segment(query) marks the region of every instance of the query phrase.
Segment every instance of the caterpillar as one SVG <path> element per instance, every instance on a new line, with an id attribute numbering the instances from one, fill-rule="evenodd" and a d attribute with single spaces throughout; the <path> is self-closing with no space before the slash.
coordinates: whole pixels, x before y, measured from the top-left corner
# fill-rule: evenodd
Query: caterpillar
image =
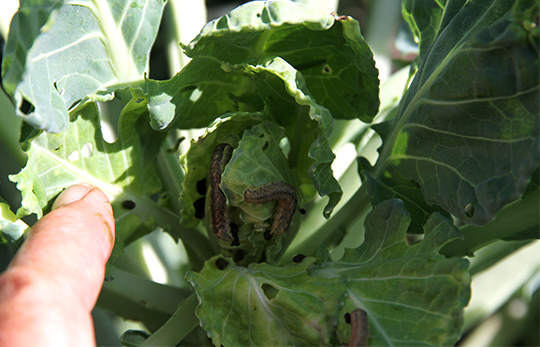
<path id="1" fill-rule="evenodd" d="M 286 232 L 288 229 L 297 207 L 298 201 L 298 195 L 292 186 L 285 182 L 279 181 L 281 182 L 273 182 L 265 184 L 249 189 L 244 192 L 244 201 L 251 203 L 263 203 L 273 201 L 277 201 L 277 206 L 273 218 L 273 222 L 270 231 L 270 235 L 280 235 Z"/>
<path id="2" fill-rule="evenodd" d="M 363 309 L 357 308 L 350 315 L 350 320 L 352 327 L 352 331 L 348 346 L 351 347 L 355 346 L 361 347 L 368 346 L 369 328 L 367 313 Z"/>
<path id="3" fill-rule="evenodd" d="M 230 228 L 230 218 L 227 211 L 226 197 L 219 186 L 221 182 L 221 177 L 225 166 L 230 160 L 232 155 L 233 147 L 226 143 L 221 143 L 216 146 L 212 154 L 210 164 L 210 207 L 213 231 L 219 239 L 233 243 L 235 239 L 232 234 Z"/>

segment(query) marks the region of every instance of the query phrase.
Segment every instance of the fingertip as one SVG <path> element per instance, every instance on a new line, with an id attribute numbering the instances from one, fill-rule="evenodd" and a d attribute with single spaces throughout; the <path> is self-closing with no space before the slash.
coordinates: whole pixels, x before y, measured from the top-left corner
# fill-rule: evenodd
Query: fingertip
<path id="1" fill-rule="evenodd" d="M 94 189 L 94 187 L 86 183 L 82 183 L 70 187 L 64 190 L 57 198 L 53 204 L 52 209 L 53 210 L 57 209 L 63 206 L 73 202 L 81 200 L 85 195 L 87 195 L 90 190 Z"/>
<path id="2" fill-rule="evenodd" d="M 111 204 L 105 193 L 96 187 L 86 183 L 82 183 L 70 187 L 64 190 L 57 198 L 51 208 L 56 214 L 58 209 L 65 208 L 74 209 L 84 214 L 92 214 L 99 219 L 106 233 L 109 244 L 105 252 L 109 254 L 114 244 L 115 236 L 115 223 Z"/>

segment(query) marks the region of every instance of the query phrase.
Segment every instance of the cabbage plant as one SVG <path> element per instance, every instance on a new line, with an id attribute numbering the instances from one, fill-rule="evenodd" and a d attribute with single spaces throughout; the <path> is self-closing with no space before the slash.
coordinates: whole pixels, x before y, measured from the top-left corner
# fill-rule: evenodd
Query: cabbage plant
<path id="1" fill-rule="evenodd" d="M 20 134 L 19 143 L 27 158 L 25 167 L 10 177 L 23 196 L 15 216 L 3 202 L 0 241 L 5 262 L 14 254 L 28 226 L 21 219 L 32 214 L 41 219 L 61 191 L 76 183 L 87 182 L 103 190 L 112 202 L 118 235 L 97 306 L 125 318 L 141 321 L 143 330 L 125 332 L 122 343 L 133 346 L 190 344 L 237 345 L 453 345 L 462 337 L 465 310 L 471 295 L 470 255 L 500 240 L 526 245 L 538 237 L 539 97 L 539 55 L 538 2 L 531 0 L 469 0 L 422 1 L 402 0 L 402 13 L 419 53 L 413 62 L 381 85 L 372 52 L 356 20 L 287 0 L 251 1 L 206 24 L 195 38 L 180 48 L 191 60 L 170 79 L 155 80 L 148 76 L 150 56 L 166 4 L 164 0 L 23 1 L 11 24 L 2 62 L 3 86 L 23 123 L 7 131 Z M 150 235 L 166 233 L 182 246 L 177 251 L 185 261 L 181 267 L 167 269 L 178 282 L 159 284 L 137 274 L 138 260 L 125 254 L 128 246 L 147 239 Z M 348 166 L 337 174 L 336 153 Z M 169 254 L 155 247 L 164 259 Z M 501 252 L 491 264 L 506 256 Z"/>

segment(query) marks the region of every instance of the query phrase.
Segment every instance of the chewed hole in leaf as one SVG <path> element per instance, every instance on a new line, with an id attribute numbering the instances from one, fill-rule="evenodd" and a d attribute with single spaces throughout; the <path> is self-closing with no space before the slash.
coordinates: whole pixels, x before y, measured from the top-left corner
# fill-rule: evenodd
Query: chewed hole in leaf
<path id="1" fill-rule="evenodd" d="M 80 159 L 80 155 L 79 151 L 76 151 L 76 150 L 72 152 L 67 156 L 67 160 L 71 162 L 74 162 L 79 160 Z"/>
<path id="2" fill-rule="evenodd" d="M 325 64 L 322 69 L 322 73 L 327 75 L 331 75 L 332 74 L 332 70 L 330 66 L 326 64 Z"/>
<path id="3" fill-rule="evenodd" d="M 92 157 L 93 153 L 93 147 L 94 147 L 92 143 L 88 142 L 81 147 L 81 154 L 84 158 L 88 158 Z"/>
<path id="4" fill-rule="evenodd" d="M 75 101 L 69 106 L 68 111 L 70 111 L 78 105 L 81 101 L 81 99 L 79 99 Z"/>
<path id="5" fill-rule="evenodd" d="M 122 203 L 122 207 L 126 209 L 131 210 L 135 208 L 136 207 L 136 203 L 131 200 L 124 200 Z"/>
<path id="6" fill-rule="evenodd" d="M 287 157 L 288 157 L 290 151 L 290 147 L 291 148 L 289 139 L 286 137 L 285 137 L 281 139 L 279 143 L 279 146 L 286 158 Z"/>
<path id="7" fill-rule="evenodd" d="M 228 265 L 229 264 L 228 261 L 223 258 L 218 258 L 215 262 L 216 267 L 220 270 L 224 270 Z"/>
<path id="8" fill-rule="evenodd" d="M 190 101 L 194 102 L 194 103 L 198 101 L 202 95 L 202 91 L 198 88 L 197 88 L 193 90 L 189 98 L 190 100 Z"/>
<path id="9" fill-rule="evenodd" d="M 229 29 L 228 16 L 224 16 L 215 23 L 215 28 L 219 30 L 222 29 Z"/>
<path id="10" fill-rule="evenodd" d="M 230 231 L 233 237 L 233 241 L 231 242 L 231 246 L 238 246 L 240 245 L 240 241 L 238 235 L 239 230 L 239 226 L 235 223 L 233 222 L 231 222 L 229 223 Z"/>
<path id="11" fill-rule="evenodd" d="M 109 143 L 114 143 L 117 139 L 119 135 L 119 119 L 126 104 L 118 98 L 114 98 L 114 99 L 102 102 L 98 102 L 96 103 L 98 107 L 100 115 L 100 120 L 101 130 L 102 136 L 105 141 Z"/>
<path id="12" fill-rule="evenodd" d="M 263 146 L 262 150 L 265 151 L 267 150 L 269 146 L 269 142 L 267 141 L 266 141 Z"/>
<path id="13" fill-rule="evenodd" d="M 417 243 L 422 241 L 423 240 L 425 235 L 423 234 L 406 234 L 406 242 L 409 246 Z"/>
<path id="14" fill-rule="evenodd" d="M 54 89 L 58 92 L 59 95 L 63 95 L 65 91 L 64 89 L 59 89 L 57 83 L 57 81 L 54 81 L 53 84 Z"/>
<path id="15" fill-rule="evenodd" d="M 207 190 L 207 182 L 206 178 L 204 178 L 196 182 L 196 191 L 201 195 L 205 195 Z"/>
<path id="16" fill-rule="evenodd" d="M 194 213 L 195 218 L 200 219 L 204 218 L 205 212 L 205 198 L 204 196 L 198 199 L 193 203 L 193 207 L 195 208 L 195 215 Z"/>
<path id="17" fill-rule="evenodd" d="M 473 217 L 475 211 L 474 206 L 472 203 L 468 203 L 464 208 L 464 213 L 469 217 Z"/>
<path id="18" fill-rule="evenodd" d="M 113 126 L 108 122 L 102 121 L 101 124 L 101 131 L 103 139 L 108 143 L 111 144 L 115 142 L 118 136 L 118 135 Z"/>
<path id="19" fill-rule="evenodd" d="M 302 254 L 298 254 L 294 256 L 293 259 L 292 259 L 294 263 L 298 263 L 302 262 L 302 260 L 306 258 L 306 256 Z"/>
<path id="20" fill-rule="evenodd" d="M 270 300 L 274 299 L 277 295 L 279 291 L 278 289 L 271 285 L 266 283 L 264 283 L 261 287 L 266 297 Z"/>
<path id="21" fill-rule="evenodd" d="M 33 104 L 29 102 L 26 98 L 23 98 L 23 99 L 19 107 L 19 110 L 22 114 L 27 115 L 33 112 L 34 108 Z"/>

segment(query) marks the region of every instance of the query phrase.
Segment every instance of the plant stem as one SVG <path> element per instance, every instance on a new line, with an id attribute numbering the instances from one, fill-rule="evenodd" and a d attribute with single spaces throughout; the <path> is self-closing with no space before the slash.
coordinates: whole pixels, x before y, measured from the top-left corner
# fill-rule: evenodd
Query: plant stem
<path id="1" fill-rule="evenodd" d="M 153 334 L 140 345 L 143 346 L 176 346 L 180 342 L 194 329 L 198 326 L 199 322 L 195 314 L 195 310 L 198 304 L 197 296 L 193 293 L 181 302 L 176 311 L 168 321 L 164 324 Z"/>
<path id="2" fill-rule="evenodd" d="M 179 301 L 190 295 L 190 290 L 157 283 L 145 278 L 137 276 L 117 268 L 113 267 L 111 272 L 113 279 L 109 281 L 104 282 L 103 288 L 110 292 L 119 293 L 124 297 L 135 302 L 143 304 L 147 308 L 159 311 L 170 315 L 174 313 L 174 308 Z"/>
<path id="3" fill-rule="evenodd" d="M 179 42 L 186 45 L 198 34 L 200 30 L 205 24 L 207 20 L 206 6 L 204 0 L 177 0 L 168 2 L 164 12 L 166 23 L 170 24 L 165 26 L 168 38 L 167 49 L 167 54 L 169 65 L 169 73 L 171 77 L 179 71 L 189 62 L 190 58 L 185 55 L 179 45 Z"/>
<path id="4" fill-rule="evenodd" d="M 152 281 L 115 268 L 112 271 L 113 280 L 104 282 L 103 286 L 97 301 L 97 306 L 101 308 L 114 313 L 126 319 L 140 321 L 153 331 L 158 329 L 171 315 L 178 302 L 189 295 L 190 291 L 186 289 L 159 284 Z"/>
<path id="5" fill-rule="evenodd" d="M 471 260 L 471 265 L 468 272 L 473 276 L 478 273 L 489 268 L 493 265 L 519 249 L 531 243 L 530 239 L 525 241 L 498 241 L 479 250 Z"/>
<path id="6" fill-rule="evenodd" d="M 529 194 L 522 199 L 512 203 L 499 212 L 495 220 L 483 226 L 478 227 L 467 225 L 460 229 L 464 239 L 456 240 L 448 244 L 442 248 L 440 253 L 448 257 L 455 256 L 463 256 L 472 254 L 477 250 L 499 239 L 509 238 L 519 233 L 523 233 L 529 231 L 536 232 L 536 237 L 538 237 L 539 224 L 539 190 Z"/>
<path id="7" fill-rule="evenodd" d="M 19 145 L 19 137 L 21 122 L 21 118 L 16 115 L 15 109 L 8 96 L 7 96 L 2 88 L 0 88 L 0 108 L 2 111 L 2 124 L 0 127 L 0 139 L 9 153 L 22 168 L 26 161 L 26 156 Z"/>

